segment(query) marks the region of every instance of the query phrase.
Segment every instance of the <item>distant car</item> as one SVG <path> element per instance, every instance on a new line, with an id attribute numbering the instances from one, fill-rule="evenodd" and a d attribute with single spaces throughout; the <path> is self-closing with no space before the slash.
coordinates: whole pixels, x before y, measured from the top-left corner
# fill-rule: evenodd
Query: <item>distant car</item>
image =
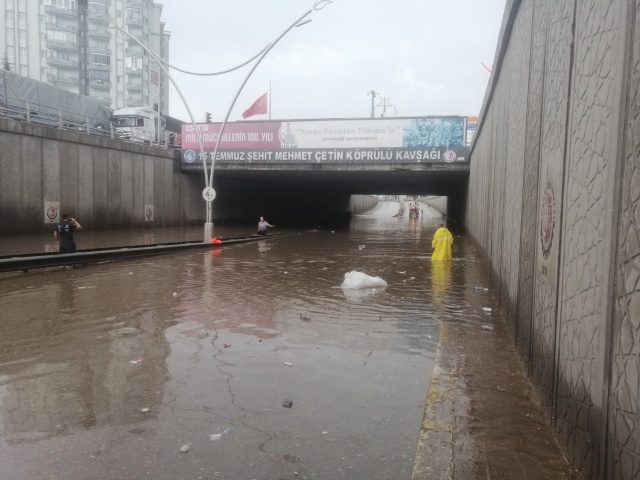
<path id="1" fill-rule="evenodd" d="M 55 117 L 41 112 L 37 112 L 31 111 L 29 117 L 29 123 L 53 127 L 59 127 L 59 121 L 58 117 Z"/>
<path id="2" fill-rule="evenodd" d="M 95 123 L 90 125 L 89 129 L 91 134 L 106 137 L 111 137 L 111 125 L 106 123 Z M 113 130 L 114 134 L 114 138 L 117 138 L 117 132 L 115 128 Z"/>
<path id="3" fill-rule="evenodd" d="M 0 117 L 10 118 L 19 121 L 24 122 L 26 117 L 23 113 L 21 113 L 14 108 L 4 104 L 0 104 Z"/>

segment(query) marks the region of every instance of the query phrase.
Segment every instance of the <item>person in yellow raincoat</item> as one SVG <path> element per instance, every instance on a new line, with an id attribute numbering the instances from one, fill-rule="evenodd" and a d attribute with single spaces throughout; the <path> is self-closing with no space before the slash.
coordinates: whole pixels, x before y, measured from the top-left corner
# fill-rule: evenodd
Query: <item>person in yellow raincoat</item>
<path id="1" fill-rule="evenodd" d="M 443 223 L 440 223 L 438 228 L 434 235 L 432 243 L 432 247 L 434 250 L 432 256 L 432 260 L 448 260 L 452 259 L 451 248 L 453 244 L 453 237 L 449 230 L 445 227 Z"/>

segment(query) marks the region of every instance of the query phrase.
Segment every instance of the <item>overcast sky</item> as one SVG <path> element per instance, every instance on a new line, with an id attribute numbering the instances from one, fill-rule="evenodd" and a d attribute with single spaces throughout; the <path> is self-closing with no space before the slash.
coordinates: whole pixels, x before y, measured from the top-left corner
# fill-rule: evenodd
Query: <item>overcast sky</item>
<path id="1" fill-rule="evenodd" d="M 386 116 L 410 116 L 445 115 L 478 115 L 490 75 L 480 62 L 492 66 L 506 0 L 335 0 L 332 4 L 310 14 L 311 22 L 292 30 L 270 51 L 251 76 L 231 112 L 230 121 L 242 120 L 241 113 L 271 87 L 271 119 L 344 118 L 369 117 L 371 113 L 371 89 L 380 94 L 375 100 L 375 106 L 387 98 Z M 162 20 L 170 33 L 170 62 L 180 68 L 200 72 L 213 72 L 232 68 L 246 61 L 279 36 L 287 27 L 312 7 L 314 0 L 155 0 L 163 5 Z M 205 112 L 211 112 L 214 121 L 222 121 L 234 97 L 254 63 L 232 73 L 211 77 L 197 77 L 171 71 L 189 104 L 197 122 L 204 122 Z M 173 87 L 170 91 L 170 115 L 188 121 L 190 117 Z M 269 115 L 258 115 L 250 119 L 267 120 Z M 375 115 L 380 116 L 383 106 L 376 106 Z"/>

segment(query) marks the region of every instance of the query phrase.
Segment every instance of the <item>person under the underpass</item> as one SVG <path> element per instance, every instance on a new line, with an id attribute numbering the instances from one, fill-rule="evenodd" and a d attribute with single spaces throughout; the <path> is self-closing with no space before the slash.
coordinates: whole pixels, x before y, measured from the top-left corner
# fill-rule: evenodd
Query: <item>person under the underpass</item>
<path id="1" fill-rule="evenodd" d="M 262 236 L 266 236 L 268 228 L 273 228 L 276 226 L 269 224 L 266 220 L 265 222 L 264 217 L 261 216 L 259 221 L 258 224 L 258 229 L 257 234 Z"/>
<path id="2" fill-rule="evenodd" d="M 434 235 L 432 243 L 433 252 L 432 256 L 432 260 L 448 260 L 452 259 L 452 254 L 451 250 L 453 243 L 453 237 L 449 230 L 444 225 L 444 223 L 440 223 L 439 226 Z"/>
<path id="3" fill-rule="evenodd" d="M 59 254 L 76 253 L 76 245 L 74 241 L 73 234 L 74 230 L 81 230 L 82 228 L 78 221 L 67 214 L 63 214 L 61 217 L 61 221 L 57 224 L 56 228 L 53 233 L 54 237 L 59 241 Z"/>

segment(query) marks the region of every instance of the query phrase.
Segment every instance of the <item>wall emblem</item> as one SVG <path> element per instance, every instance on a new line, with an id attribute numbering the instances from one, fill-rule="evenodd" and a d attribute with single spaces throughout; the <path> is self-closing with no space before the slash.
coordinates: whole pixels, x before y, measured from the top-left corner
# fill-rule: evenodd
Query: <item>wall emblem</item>
<path id="1" fill-rule="evenodd" d="M 452 150 L 446 150 L 443 155 L 443 159 L 448 163 L 451 163 L 455 161 L 457 157 L 456 153 Z"/>
<path id="2" fill-rule="evenodd" d="M 189 163 L 193 163 L 196 159 L 197 157 L 196 153 L 192 150 L 186 150 L 184 154 L 184 158 L 185 162 Z"/>
<path id="3" fill-rule="evenodd" d="M 57 209 L 53 206 L 51 206 L 47 209 L 46 214 L 48 219 L 53 221 L 54 220 L 55 220 L 58 215 Z"/>
<path id="4" fill-rule="evenodd" d="M 549 182 L 543 196 L 540 225 L 541 243 L 543 256 L 546 260 L 549 257 L 553 241 L 555 226 L 555 202 L 553 188 Z"/>
<path id="5" fill-rule="evenodd" d="M 145 205 L 144 210 L 145 221 L 154 221 L 154 205 Z"/>

